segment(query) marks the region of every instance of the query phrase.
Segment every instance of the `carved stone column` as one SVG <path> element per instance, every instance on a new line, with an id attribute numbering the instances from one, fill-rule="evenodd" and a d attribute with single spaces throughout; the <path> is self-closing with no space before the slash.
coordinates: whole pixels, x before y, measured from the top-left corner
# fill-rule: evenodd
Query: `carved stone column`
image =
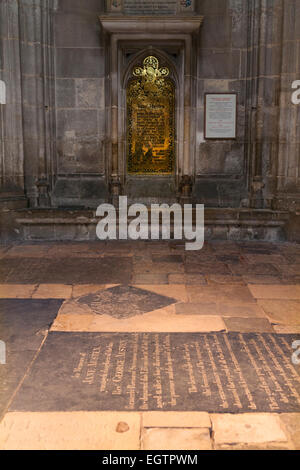
<path id="1" fill-rule="evenodd" d="M 28 0 L 24 2 L 20 2 L 19 13 L 20 34 L 21 40 L 20 44 L 23 112 L 24 146 L 24 163 L 26 192 L 32 206 L 50 206 L 49 190 L 51 189 L 54 160 L 54 147 L 55 143 L 54 134 L 55 125 L 54 92 L 54 54 L 52 17 L 56 2 L 55 0 Z"/>
<path id="2" fill-rule="evenodd" d="M 248 55 L 249 61 L 249 73 L 252 83 L 250 90 L 249 105 L 251 116 L 251 129 L 249 142 L 250 158 L 252 162 L 250 170 L 250 203 L 252 208 L 272 208 L 276 190 L 276 181 L 278 146 L 279 104 L 279 94 L 282 54 L 280 46 L 282 39 L 283 2 L 274 2 L 251 0 L 250 5 L 250 18 L 251 50 Z"/>
<path id="3" fill-rule="evenodd" d="M 27 205 L 24 186 L 24 173 L 23 169 L 24 161 L 22 120 L 22 101 L 20 67 L 20 41 L 18 23 L 19 25 L 19 2 L 16 0 L 3 0 L 0 4 L 0 48 L 1 52 L 0 71 L 0 78 L 5 84 L 5 104 L 0 104 L 0 172 L 1 176 L 0 187 L 0 201 L 1 207 L 8 208 L 14 208 L 23 207 Z"/>

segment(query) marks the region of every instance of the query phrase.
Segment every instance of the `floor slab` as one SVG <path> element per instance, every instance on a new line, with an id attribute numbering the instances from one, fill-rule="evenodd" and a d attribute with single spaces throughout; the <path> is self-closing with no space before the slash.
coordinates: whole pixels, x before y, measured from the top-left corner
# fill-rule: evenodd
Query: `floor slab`
<path id="1" fill-rule="evenodd" d="M 227 414 L 223 415 L 217 414 L 212 414 L 211 416 L 213 433 L 214 433 L 214 440 L 216 444 L 231 444 L 244 443 L 253 444 L 273 442 L 284 442 L 288 440 L 288 437 L 282 427 L 279 417 L 277 416 L 261 413 L 263 414 L 253 414 L 231 415 Z"/>
<path id="2" fill-rule="evenodd" d="M 21 413 L 8 413 L 0 424 L 0 450 L 7 450 L 123 450 L 140 450 L 140 415 L 136 413 L 93 412 L 51 413 Z M 117 432 L 119 422 L 128 423 L 128 431 L 123 433 Z"/>
<path id="3" fill-rule="evenodd" d="M 144 430 L 142 434 L 142 444 L 141 449 L 144 450 L 187 450 L 212 450 L 212 445 L 210 437 L 210 433 L 208 429 L 176 429 L 172 428 L 168 429 L 156 428 L 150 428 Z"/>

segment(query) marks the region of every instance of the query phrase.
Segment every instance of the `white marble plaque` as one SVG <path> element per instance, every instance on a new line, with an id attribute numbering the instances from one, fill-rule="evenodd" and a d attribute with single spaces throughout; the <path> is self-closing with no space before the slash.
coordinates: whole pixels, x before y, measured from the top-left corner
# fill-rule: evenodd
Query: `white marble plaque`
<path id="1" fill-rule="evenodd" d="M 236 139 L 237 109 L 237 95 L 235 94 L 223 93 L 225 94 L 217 93 L 216 94 L 210 93 L 205 94 L 205 139 Z"/>

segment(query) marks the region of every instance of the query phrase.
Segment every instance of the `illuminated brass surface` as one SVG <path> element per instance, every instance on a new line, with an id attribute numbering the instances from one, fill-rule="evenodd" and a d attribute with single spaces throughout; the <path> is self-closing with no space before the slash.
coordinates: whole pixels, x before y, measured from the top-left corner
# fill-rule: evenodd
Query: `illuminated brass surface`
<path id="1" fill-rule="evenodd" d="M 160 68 L 158 59 L 153 56 L 145 57 L 142 67 L 135 67 L 133 74 L 134 78 L 130 79 L 127 89 L 127 169 L 130 174 L 170 174 L 174 171 L 175 149 L 175 88 L 172 80 L 168 77 L 169 71 L 166 67 Z"/>

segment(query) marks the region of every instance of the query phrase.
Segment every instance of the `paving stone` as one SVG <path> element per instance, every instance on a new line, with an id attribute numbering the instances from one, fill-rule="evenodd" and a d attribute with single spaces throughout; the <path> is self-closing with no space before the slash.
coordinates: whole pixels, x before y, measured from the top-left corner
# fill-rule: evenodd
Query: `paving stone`
<path id="1" fill-rule="evenodd" d="M 250 264 L 248 263 L 242 263 L 238 264 L 233 264 L 229 265 L 230 269 L 234 275 L 239 275 L 279 275 L 279 272 L 277 268 L 271 264 L 265 263 Z"/>
<path id="2" fill-rule="evenodd" d="M 103 285 L 99 284 L 87 284 L 85 285 L 73 285 L 72 292 L 72 297 L 74 298 L 87 294 L 94 293 L 102 289 L 106 289 L 108 285 L 106 284 Z M 113 284 L 112 286 L 109 287 L 113 287 Z"/>
<path id="3" fill-rule="evenodd" d="M 205 412 L 169 412 L 151 411 L 142 413 L 142 422 L 144 428 L 205 428 L 209 429 L 211 425 L 209 414 Z"/>
<path id="4" fill-rule="evenodd" d="M 61 305 L 61 301 L 57 300 L 7 299 L 0 299 L 0 340 L 5 342 L 6 346 L 6 364 L 0 364 L 0 419 L 13 393 L 19 384 L 49 329 Z"/>
<path id="5" fill-rule="evenodd" d="M 252 318 L 265 318 L 266 314 L 260 306 L 255 304 L 251 304 L 247 305 L 247 304 L 237 306 L 235 305 L 218 304 L 218 310 L 223 317 L 229 317 Z"/>
<path id="6" fill-rule="evenodd" d="M 285 257 L 279 254 L 272 254 L 268 255 L 260 254 L 252 254 L 246 253 L 248 254 L 245 254 L 246 261 L 251 264 L 270 264 L 274 265 L 278 268 L 283 264 L 287 264 L 287 261 Z"/>
<path id="7" fill-rule="evenodd" d="M 8 258 L 15 258 L 19 257 L 26 258 L 26 257 L 31 258 L 36 258 L 34 257 L 40 258 L 45 257 L 51 248 L 51 245 L 45 244 L 38 244 L 36 245 L 19 245 L 11 247 L 10 249 L 5 252 L 5 257 Z"/>
<path id="8" fill-rule="evenodd" d="M 272 326 L 268 320 L 264 318 L 239 318 L 232 317 L 228 318 L 223 318 L 228 331 L 247 333 L 248 332 L 274 332 Z"/>
<path id="9" fill-rule="evenodd" d="M 290 265 L 286 267 L 285 271 L 287 274 L 292 275 L 299 276 L 300 274 L 300 264 L 290 264 Z"/>
<path id="10" fill-rule="evenodd" d="M 292 286 L 286 285 L 253 285 L 249 284 L 248 286 L 254 298 L 259 299 L 270 299 L 274 300 L 276 299 L 281 300 L 279 299 L 294 300 L 300 300 L 300 285 L 290 285 Z"/>
<path id="11" fill-rule="evenodd" d="M 25 298 L 23 299 L 31 298 L 32 295 L 37 286 L 35 285 L 29 285 L 23 284 L 17 285 L 5 284 L 1 284 L 0 287 L 0 298 Z"/>
<path id="12" fill-rule="evenodd" d="M 217 450 L 229 451 L 227 450 L 235 451 L 233 450 L 242 451 L 267 451 L 290 450 L 294 450 L 294 446 L 291 442 L 287 442 L 273 443 L 266 442 L 259 444 L 249 444 L 245 443 L 239 444 L 231 444 L 233 445 L 227 444 L 215 445 L 213 449 Z"/>
<path id="13" fill-rule="evenodd" d="M 231 274 L 228 268 L 225 264 L 219 262 L 217 263 L 211 262 L 213 263 L 202 263 L 198 262 L 200 263 L 194 263 L 186 264 L 185 267 L 185 272 L 189 274 L 204 274 L 202 275 L 211 274 L 229 275 Z"/>
<path id="14" fill-rule="evenodd" d="M 185 285 L 183 284 L 177 284 L 171 285 L 173 284 L 163 285 L 153 285 L 149 284 L 149 285 L 145 284 L 147 285 L 138 285 L 134 286 L 136 287 L 147 290 L 151 292 L 155 292 L 156 294 L 163 295 L 177 299 L 178 301 L 187 302 L 188 300 L 187 290 Z"/>
<path id="15" fill-rule="evenodd" d="M 182 283 L 189 285 L 206 285 L 207 283 L 204 275 L 198 274 L 169 274 L 168 279 L 170 284 L 184 284 Z"/>
<path id="16" fill-rule="evenodd" d="M 231 253 L 236 254 L 240 254 L 241 252 L 241 248 L 235 242 L 227 241 L 226 242 L 222 241 L 211 241 L 210 245 L 213 251 L 219 254 L 225 254 L 223 253 L 229 254 Z"/>
<path id="17" fill-rule="evenodd" d="M 284 300 L 259 300 L 258 302 L 261 308 L 263 309 L 270 320 L 275 323 L 290 325 L 300 325 L 300 301 Z"/>
<path id="18" fill-rule="evenodd" d="M 242 276 L 221 275 L 216 275 L 210 274 L 211 275 L 206 275 L 206 278 L 208 282 L 208 284 L 214 285 L 215 284 L 227 284 L 242 285 L 246 285 L 246 283 L 243 278 Z"/>
<path id="19" fill-rule="evenodd" d="M 67 299 L 71 297 L 72 291 L 72 286 L 70 285 L 58 284 L 40 284 L 37 289 L 32 296 L 32 298 L 37 299 L 45 299 L 50 298 L 63 299 Z"/>
<path id="20" fill-rule="evenodd" d="M 219 315 L 218 311 L 218 307 L 217 304 L 213 303 L 179 303 L 181 304 L 176 304 L 175 309 L 177 314 L 180 315 Z"/>
<path id="21" fill-rule="evenodd" d="M 286 432 L 289 436 L 296 450 L 300 450 L 300 413 L 285 413 L 280 415 L 280 419 L 283 424 L 284 428 Z"/>
<path id="22" fill-rule="evenodd" d="M 235 264 L 240 263 L 240 256 L 239 254 L 233 255 L 235 254 L 226 254 L 224 255 L 217 255 L 217 260 L 222 262 L 224 263 Z"/>
<path id="23" fill-rule="evenodd" d="M 245 252 L 267 254 L 271 254 L 275 251 L 278 251 L 278 246 L 273 243 L 266 242 L 262 241 L 263 242 L 248 242 L 250 243 L 244 242 L 239 242 L 237 243 L 240 248 Z"/>
<path id="24" fill-rule="evenodd" d="M 138 413 L 129 413 L 113 412 L 93 412 L 29 413 L 7 413 L 0 425 L 0 449 L 5 450 L 122 450 L 140 450 L 139 440 L 140 434 L 140 417 Z M 127 423 L 129 428 L 128 432 L 120 433 L 116 431 L 117 426 L 120 421 Z"/>
<path id="25" fill-rule="evenodd" d="M 157 263 L 159 262 L 149 263 L 147 264 L 143 262 L 141 263 L 134 263 L 133 268 L 133 273 L 136 274 L 159 274 L 168 273 L 166 274 L 173 273 L 184 273 L 184 269 L 183 264 L 175 263 Z"/>
<path id="26" fill-rule="evenodd" d="M 218 263 L 216 255 L 210 252 L 202 252 L 202 250 L 199 252 L 193 252 L 193 254 L 186 254 L 185 257 L 185 263 L 188 264 L 203 264 L 208 263 L 209 265 L 213 263 L 217 264 Z"/>
<path id="27" fill-rule="evenodd" d="M 175 263 L 179 264 L 183 262 L 183 257 L 184 256 L 175 254 L 167 255 L 159 255 L 156 254 L 152 255 L 152 261 L 155 263 Z"/>
<path id="28" fill-rule="evenodd" d="M 225 331 L 226 328 L 222 318 L 217 316 L 176 315 L 173 305 L 171 307 L 148 313 L 141 317 L 140 316 L 124 319 L 117 319 L 107 316 L 98 316 L 90 314 L 74 314 L 70 313 L 66 314 L 59 314 L 55 320 L 51 328 L 52 331 L 89 332 L 196 332 L 206 332 Z"/>
<path id="29" fill-rule="evenodd" d="M 284 282 L 284 281 L 281 276 L 276 276 L 256 275 L 243 275 L 242 278 L 243 278 L 245 283 L 248 284 L 252 284 L 273 285 L 277 284 L 277 285 L 281 284 L 285 284 L 288 282 Z"/>
<path id="30" fill-rule="evenodd" d="M 212 450 L 212 446 L 209 429 L 177 429 L 172 428 L 168 429 L 156 428 L 148 428 L 143 431 L 142 436 L 142 450 Z"/>
<path id="31" fill-rule="evenodd" d="M 108 257 L 95 259 L 89 258 L 44 258 L 40 259 L 34 258 L 23 258 L 22 260 L 18 258 L 2 259 L 0 267 L 0 278 L 5 282 L 17 284 L 19 283 L 30 284 L 46 284 L 54 282 L 58 284 L 81 284 L 94 283 L 98 284 L 117 283 L 129 284 L 131 278 L 132 262 L 131 258 L 117 257 Z"/>
<path id="32" fill-rule="evenodd" d="M 134 274 L 132 280 L 132 284 L 136 284 L 134 285 L 141 284 L 168 284 L 168 275 L 166 274 Z"/>
<path id="33" fill-rule="evenodd" d="M 275 325 L 274 323 L 273 327 L 277 334 L 295 334 L 300 335 L 300 326 L 286 325 Z"/>
<path id="34" fill-rule="evenodd" d="M 67 332 L 78 331 L 82 332 L 89 331 L 101 331 L 101 326 L 94 330 L 93 329 L 93 319 L 94 319 L 92 314 L 85 314 L 68 313 L 64 314 L 59 314 L 53 323 L 51 327 L 51 331 L 63 331 Z"/>
<path id="35" fill-rule="evenodd" d="M 217 286 L 187 286 L 188 296 L 189 294 L 189 300 L 194 303 L 203 302 L 207 303 L 214 302 L 236 305 L 255 303 L 255 300 L 252 296 L 247 286 L 223 285 L 219 285 Z"/>
<path id="36" fill-rule="evenodd" d="M 284 254 L 284 258 L 285 258 L 287 263 L 294 265 L 295 264 L 300 265 L 300 251 L 299 249 L 297 253 L 289 254 Z"/>
<path id="37" fill-rule="evenodd" d="M 227 414 L 211 414 L 210 417 L 212 421 L 215 444 L 231 444 L 246 443 L 250 444 L 274 442 L 286 442 L 288 438 L 284 431 L 283 431 L 279 417 L 271 414 L 263 413 L 257 413 L 251 414 L 248 413 L 244 414 L 233 415 Z"/>
<path id="38" fill-rule="evenodd" d="M 207 280 L 206 282 L 205 276 L 198 274 L 187 274 L 187 272 L 184 276 L 185 283 L 188 285 L 207 285 Z"/>

